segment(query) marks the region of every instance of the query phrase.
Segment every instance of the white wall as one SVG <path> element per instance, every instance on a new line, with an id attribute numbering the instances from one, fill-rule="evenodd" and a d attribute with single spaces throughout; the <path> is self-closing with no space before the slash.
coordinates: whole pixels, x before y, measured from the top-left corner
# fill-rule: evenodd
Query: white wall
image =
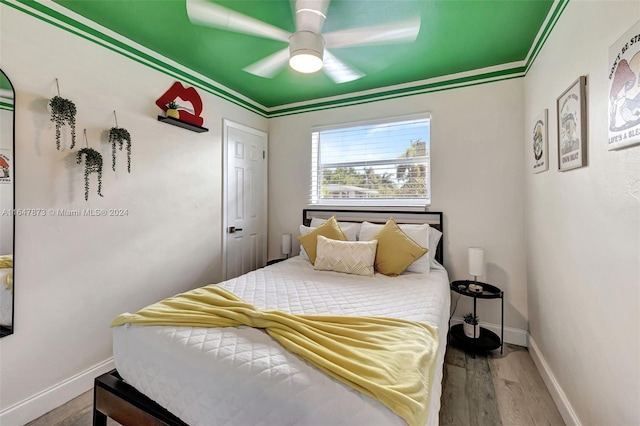
<path id="1" fill-rule="evenodd" d="M 5 410 L 108 359 L 112 354 L 110 321 L 123 311 L 133 311 L 166 296 L 221 279 L 222 146 L 221 131 L 223 117 L 266 131 L 267 120 L 200 90 L 204 105 L 203 117 L 210 132 L 199 134 L 158 122 L 155 102 L 176 80 L 65 31 L 2 5 L 0 18 L 2 27 L 1 65 L 16 89 L 16 200 L 18 208 L 50 209 L 115 208 L 128 209 L 127 217 L 18 217 L 16 225 L 15 334 L 0 340 L 0 410 Z M 47 102 L 56 92 L 54 79 L 58 77 L 62 96 L 73 100 L 78 108 L 78 143 L 84 147 L 83 131 L 86 127 L 90 146 L 101 152 L 105 161 L 102 199 L 95 194 L 96 182 L 92 177 L 89 202 L 84 201 L 82 167 L 74 163 L 77 149 L 56 150 L 53 124 L 49 121 Z M 129 130 L 133 140 L 132 172 L 127 175 L 125 151 L 119 153 L 117 173 L 111 170 L 111 153 L 104 132 L 114 125 L 113 110 L 117 111 L 119 125 Z M 31 412 L 33 418 L 43 413 Z"/>
<path id="2" fill-rule="evenodd" d="M 284 231 L 296 235 L 303 208 L 307 205 L 310 159 L 310 127 L 421 112 L 432 113 L 432 209 L 445 212 L 445 263 L 452 279 L 466 279 L 467 246 L 483 246 L 488 264 L 485 280 L 506 290 L 506 325 L 525 330 L 529 319 L 530 333 L 579 417 L 584 424 L 633 424 L 640 418 L 639 343 L 640 273 L 639 147 L 613 152 L 606 151 L 607 50 L 640 16 L 640 2 L 571 1 L 525 80 L 519 79 L 366 104 L 266 120 L 201 91 L 208 134 L 197 134 L 157 122 L 154 102 L 175 80 L 64 31 L 1 5 L 2 39 L 0 65 L 15 85 L 17 98 L 16 176 L 17 208 L 127 208 L 127 217 L 21 217 L 17 220 L 16 267 L 16 334 L 0 340 L 0 413 L 110 358 L 112 337 L 107 325 L 113 317 L 188 288 L 219 280 L 221 273 L 222 117 L 270 132 L 269 195 L 269 258 L 280 257 L 280 236 Z M 551 159 L 555 158 L 555 98 L 580 74 L 589 75 L 589 167 L 562 173 L 552 170 L 539 175 L 529 174 L 526 158 L 529 123 L 542 108 L 549 108 Z M 46 105 L 55 92 L 55 78 L 59 78 L 62 95 L 75 101 L 78 108 L 78 136 L 87 127 L 90 145 L 101 152 L 105 160 L 103 199 L 91 192 L 89 203 L 83 200 L 83 175 L 72 150 L 57 151 Z M 124 155 L 119 154 L 117 173 L 110 171 L 110 151 L 103 132 L 113 126 L 112 110 L 118 111 L 119 124 L 131 132 L 133 139 L 132 174 L 124 173 Z M 499 324 L 499 306 L 490 302 L 480 305 L 481 320 Z M 470 308 L 461 300 L 458 315 Z"/>
<path id="3" fill-rule="evenodd" d="M 640 264 L 640 145 L 618 151 L 607 151 L 607 123 L 609 47 L 640 18 L 640 1 L 579 1 L 573 0 L 568 5 L 525 80 L 525 141 L 529 140 L 529 128 L 535 116 L 544 108 L 549 108 L 550 170 L 538 175 L 525 173 L 528 255 L 528 294 L 530 335 L 568 402 L 569 421 L 592 425 L 631 425 L 640 422 Z M 557 171 L 556 98 L 580 75 L 587 75 L 588 145 L 588 166 L 563 173 Z"/>
<path id="4" fill-rule="evenodd" d="M 286 232 L 297 236 L 303 208 L 307 206 L 309 189 L 311 149 L 310 128 L 314 126 L 425 112 L 431 112 L 431 151 L 432 203 L 430 210 L 445 212 L 445 264 L 452 279 L 467 279 L 467 247 L 472 246 L 484 247 L 488 273 L 481 280 L 500 286 L 506 292 L 505 311 L 505 325 L 526 330 L 527 318 L 523 198 L 523 180 L 522 131 L 523 125 L 522 78 L 495 83 L 360 105 L 269 119 L 270 151 L 269 178 L 269 258 L 280 257 L 280 235 Z M 498 302 L 479 303 L 480 320 L 500 324 L 500 306 Z M 463 298 L 458 307 L 458 317 L 471 309 L 468 298 Z M 300 247 L 294 237 L 294 254 Z"/>

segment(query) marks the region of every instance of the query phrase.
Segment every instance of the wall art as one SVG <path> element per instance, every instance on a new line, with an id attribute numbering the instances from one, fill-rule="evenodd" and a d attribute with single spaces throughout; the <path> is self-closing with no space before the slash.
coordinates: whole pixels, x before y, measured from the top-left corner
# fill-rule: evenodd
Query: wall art
<path id="1" fill-rule="evenodd" d="M 558 147 L 558 168 L 561 172 L 585 166 L 587 159 L 587 122 L 586 99 L 586 76 L 580 76 L 577 80 L 570 85 L 568 89 L 557 98 Z"/>
<path id="2" fill-rule="evenodd" d="M 532 150 L 530 153 L 532 160 L 532 168 L 534 173 L 539 173 L 548 170 L 549 167 L 548 162 L 548 130 L 547 126 L 548 120 L 548 110 L 544 109 L 534 120 L 532 132 L 531 136 Z"/>
<path id="3" fill-rule="evenodd" d="M 171 101 L 175 103 L 176 108 L 170 108 L 177 110 L 179 116 L 178 119 L 192 124 L 198 126 L 203 126 L 204 120 L 200 115 L 203 109 L 203 104 L 200 96 L 194 87 L 184 87 L 181 83 L 176 81 L 161 97 L 156 100 L 156 105 L 165 112 L 169 109 L 168 105 Z M 185 102 L 191 103 L 191 107 L 185 104 Z M 184 102 L 178 102 L 178 99 L 182 100 Z"/>
<path id="4" fill-rule="evenodd" d="M 613 150 L 639 144 L 640 140 L 640 20 L 609 48 L 609 86 L 608 129 L 608 149 Z"/>

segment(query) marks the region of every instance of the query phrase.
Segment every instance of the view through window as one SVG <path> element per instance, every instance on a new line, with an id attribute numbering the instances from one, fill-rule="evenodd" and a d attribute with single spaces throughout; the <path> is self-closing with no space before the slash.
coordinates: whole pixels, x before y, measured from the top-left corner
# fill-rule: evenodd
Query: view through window
<path id="1" fill-rule="evenodd" d="M 401 206 L 430 204 L 430 118 L 427 114 L 416 117 L 395 119 L 394 121 L 382 121 L 354 124 L 346 127 L 317 128 L 312 130 L 312 178 L 309 204 Z"/>

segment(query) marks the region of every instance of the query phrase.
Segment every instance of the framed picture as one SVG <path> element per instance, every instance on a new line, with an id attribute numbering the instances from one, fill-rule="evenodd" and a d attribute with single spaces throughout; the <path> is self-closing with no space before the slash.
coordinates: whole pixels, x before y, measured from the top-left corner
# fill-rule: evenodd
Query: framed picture
<path id="1" fill-rule="evenodd" d="M 533 173 L 539 173 L 548 170 L 548 132 L 547 128 L 548 116 L 548 110 L 544 109 L 534 120 L 531 137 L 532 151 L 530 151 Z"/>
<path id="2" fill-rule="evenodd" d="M 640 78 L 640 20 L 621 37 L 609 48 L 609 89 L 608 122 L 608 149 L 613 150 L 635 145 L 640 143 L 640 86 L 638 82 Z"/>
<path id="3" fill-rule="evenodd" d="M 580 76 L 575 82 L 571 84 L 567 90 L 558 97 L 557 102 L 558 146 L 558 170 L 565 171 L 581 167 L 586 165 L 587 155 L 587 125 L 586 102 L 586 76 Z"/>

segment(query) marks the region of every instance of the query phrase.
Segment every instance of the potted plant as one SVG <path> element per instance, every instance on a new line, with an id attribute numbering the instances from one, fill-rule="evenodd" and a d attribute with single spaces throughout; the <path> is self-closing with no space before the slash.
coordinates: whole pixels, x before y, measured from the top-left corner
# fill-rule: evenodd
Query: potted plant
<path id="1" fill-rule="evenodd" d="M 116 149 L 118 145 L 120 150 L 122 150 L 125 142 L 126 142 L 127 157 L 127 170 L 130 174 L 131 168 L 131 137 L 129 132 L 125 129 L 116 127 L 111 127 L 109 134 L 109 141 L 112 146 L 112 170 L 116 172 Z"/>
<path id="2" fill-rule="evenodd" d="M 85 155 L 85 168 L 84 172 L 85 194 L 85 200 L 88 201 L 89 189 L 89 178 L 90 174 L 95 173 L 97 174 L 98 184 L 97 192 L 100 197 L 104 197 L 101 193 L 102 183 L 102 171 L 103 165 L 102 154 L 91 148 L 84 148 L 77 152 L 77 164 L 81 164 L 82 160 L 82 155 Z"/>
<path id="3" fill-rule="evenodd" d="M 56 96 L 51 99 L 49 104 L 51 109 L 51 121 L 55 123 L 56 129 L 56 145 L 58 150 L 60 150 L 61 127 L 66 124 L 70 126 L 72 143 L 70 148 L 74 148 L 76 140 L 76 106 L 71 100 L 65 99 L 59 96 Z"/>
<path id="4" fill-rule="evenodd" d="M 478 338 L 480 335 L 480 328 L 478 318 L 478 316 L 471 313 L 464 314 L 464 318 L 463 329 L 465 336 L 472 338 Z M 475 333 L 474 331 L 475 328 Z"/>
<path id="5" fill-rule="evenodd" d="M 171 101 L 167 103 L 167 109 L 165 113 L 166 117 L 171 117 L 179 120 L 179 116 L 178 105 L 175 101 Z"/>

